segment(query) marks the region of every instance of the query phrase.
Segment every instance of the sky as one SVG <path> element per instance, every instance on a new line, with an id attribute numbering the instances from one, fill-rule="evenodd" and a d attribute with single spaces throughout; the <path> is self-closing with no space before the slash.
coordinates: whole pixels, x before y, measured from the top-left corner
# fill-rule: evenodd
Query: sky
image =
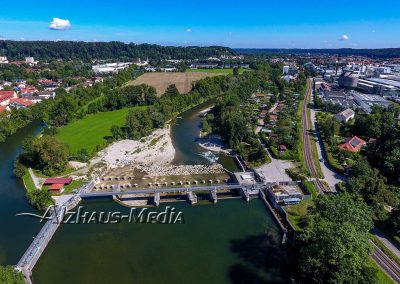
<path id="1" fill-rule="evenodd" d="M 365 0 L 340 0 L 332 1 L 310 0 L 293 0 L 279 1 L 261 0 L 237 1 L 217 0 L 179 1 L 140 0 L 58 0 L 22 0 L 18 1 L 4 0 L 0 10 L 0 39 L 25 40 L 65 40 L 88 41 L 115 41 L 185 46 L 190 45 L 219 45 L 237 48 L 373 48 L 400 47 L 400 0 L 375 1 Z"/>

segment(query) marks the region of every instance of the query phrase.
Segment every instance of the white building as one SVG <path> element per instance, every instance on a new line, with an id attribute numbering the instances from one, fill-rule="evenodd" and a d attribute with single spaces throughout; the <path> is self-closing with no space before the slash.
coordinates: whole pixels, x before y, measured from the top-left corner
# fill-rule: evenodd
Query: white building
<path id="1" fill-rule="evenodd" d="M 97 65 L 92 66 L 92 70 L 96 73 L 117 73 L 121 70 L 123 70 L 129 67 L 132 63 L 116 62 L 118 63 L 109 63 L 105 64 Z"/>
<path id="2" fill-rule="evenodd" d="M 351 109 L 349 108 L 335 115 L 335 119 L 339 121 L 339 122 L 343 122 L 347 123 L 349 120 L 354 118 L 355 114 L 355 112 Z"/>
<path id="3" fill-rule="evenodd" d="M 3 56 L 0 56 L 0 64 L 7 64 L 8 62 L 7 57 Z"/>
<path id="4" fill-rule="evenodd" d="M 288 75 L 289 73 L 290 66 L 286 65 L 284 66 L 283 67 L 283 75 Z"/>
<path id="5" fill-rule="evenodd" d="M 30 65 L 33 65 L 38 63 L 34 60 L 34 57 L 25 57 L 25 62 Z"/>

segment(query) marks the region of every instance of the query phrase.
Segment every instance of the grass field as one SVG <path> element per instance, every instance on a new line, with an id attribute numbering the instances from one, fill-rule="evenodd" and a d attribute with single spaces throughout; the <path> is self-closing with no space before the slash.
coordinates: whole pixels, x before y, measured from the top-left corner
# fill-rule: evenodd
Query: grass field
<path id="1" fill-rule="evenodd" d="M 395 282 L 387 275 L 385 271 L 383 271 L 371 258 L 369 261 L 369 265 L 377 270 L 377 283 L 380 284 L 394 284 Z"/>
<path id="2" fill-rule="evenodd" d="M 114 125 L 122 126 L 125 122 L 125 119 L 129 109 L 124 109 L 107 112 L 101 112 L 96 114 L 88 115 L 82 119 L 73 122 L 64 127 L 60 128 L 56 137 L 61 141 L 68 145 L 72 154 L 76 154 L 79 149 L 86 148 L 91 153 L 97 150 L 98 147 L 102 147 L 106 145 L 106 141 L 104 138 L 111 135 L 110 128 Z M 146 108 L 141 106 L 136 108 Z"/>
<path id="3" fill-rule="evenodd" d="M 309 208 L 313 206 L 314 203 L 313 200 L 303 200 L 298 204 L 284 207 L 284 208 L 288 215 L 289 220 L 296 230 L 297 231 L 302 231 L 306 226 L 308 211 Z"/>
<path id="4" fill-rule="evenodd" d="M 221 75 L 225 75 L 228 73 L 214 72 L 208 72 L 208 69 L 207 72 L 202 71 L 194 72 L 161 72 L 146 73 L 140 76 L 136 79 L 128 82 L 126 85 L 135 85 L 146 84 L 155 87 L 157 91 L 157 95 L 160 96 L 165 93 L 165 91 L 170 84 L 175 84 L 181 94 L 188 93 L 192 88 L 192 83 L 201 79 L 208 77 Z M 217 69 L 210 69 L 213 70 L 219 70 Z"/>

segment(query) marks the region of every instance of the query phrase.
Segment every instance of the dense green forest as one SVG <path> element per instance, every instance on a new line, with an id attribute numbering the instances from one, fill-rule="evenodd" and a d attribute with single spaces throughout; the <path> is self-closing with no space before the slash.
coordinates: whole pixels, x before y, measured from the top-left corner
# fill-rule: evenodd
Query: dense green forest
<path id="1" fill-rule="evenodd" d="M 140 44 L 116 42 L 84 42 L 62 41 L 10 41 L 0 41 L 0 55 L 5 55 L 10 60 L 14 60 L 23 59 L 27 56 L 32 56 L 39 60 L 61 59 L 66 60 L 81 60 L 87 62 L 96 59 L 106 59 L 131 60 L 135 58 L 158 60 L 159 59 L 204 59 L 210 57 L 218 57 L 224 54 L 229 55 L 234 53 L 230 48 L 217 46 L 207 47 L 200 47 L 194 46 L 186 47 L 164 46 L 148 44 Z"/>
<path id="2" fill-rule="evenodd" d="M 323 54 L 336 55 L 347 56 L 351 55 L 364 56 L 375 58 L 400 58 L 400 48 L 393 48 L 371 49 L 354 49 L 350 48 L 332 49 L 274 49 L 262 48 L 258 49 L 251 48 L 247 49 L 234 49 L 234 51 L 238 53 L 247 55 L 268 56 L 279 56 L 291 54 L 291 55 L 312 54 Z"/>

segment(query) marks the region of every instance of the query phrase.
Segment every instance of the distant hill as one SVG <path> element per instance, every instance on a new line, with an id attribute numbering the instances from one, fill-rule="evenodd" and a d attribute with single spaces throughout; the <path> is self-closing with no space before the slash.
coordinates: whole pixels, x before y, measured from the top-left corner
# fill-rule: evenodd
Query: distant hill
<path id="1" fill-rule="evenodd" d="M 202 47 L 193 46 L 187 47 L 165 46 L 146 44 L 128 44 L 120 42 L 87 42 L 65 41 L 12 41 L 4 40 L 0 42 L 0 55 L 7 56 L 9 60 L 18 60 L 28 56 L 32 56 L 39 60 L 57 59 L 90 61 L 94 59 L 107 59 L 130 60 L 137 58 L 145 59 L 147 58 L 155 60 L 162 59 L 204 59 L 210 57 L 218 57 L 224 54 L 229 55 L 234 53 L 232 49 L 220 46 Z"/>
<path id="2" fill-rule="evenodd" d="M 353 49 L 349 48 L 335 49 L 267 49 L 269 48 L 261 49 L 257 49 L 250 48 L 246 49 L 233 49 L 238 53 L 248 55 L 267 55 L 274 56 L 272 55 L 299 54 L 319 54 L 342 55 L 354 55 L 365 56 L 375 58 L 400 58 L 400 48 L 393 48 L 371 49 Z"/>

